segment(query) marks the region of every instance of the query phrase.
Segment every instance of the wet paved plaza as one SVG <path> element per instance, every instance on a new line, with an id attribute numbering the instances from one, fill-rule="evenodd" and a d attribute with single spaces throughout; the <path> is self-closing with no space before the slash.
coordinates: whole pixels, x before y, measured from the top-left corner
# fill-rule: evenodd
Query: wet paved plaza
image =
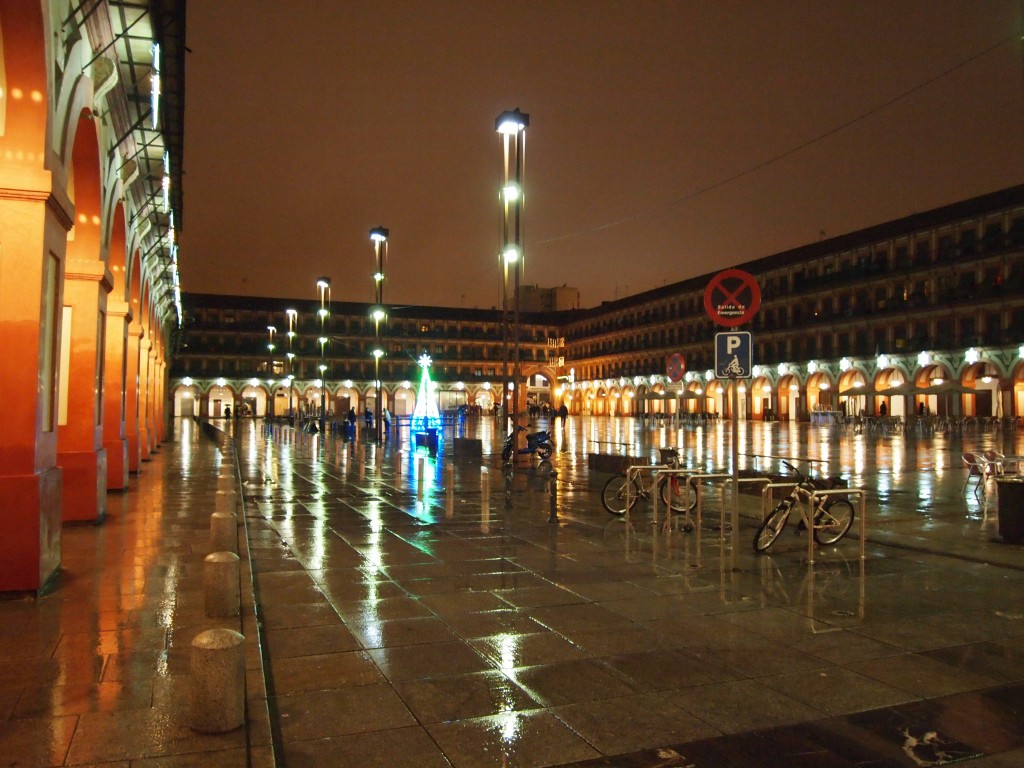
<path id="1" fill-rule="evenodd" d="M 829 461 L 828 469 L 868 491 L 866 560 L 852 537 L 818 550 L 813 568 L 806 563 L 806 539 L 787 529 L 766 556 L 753 554 L 758 498 L 742 495 L 738 547 L 717 528 L 721 499 L 710 492 L 701 529 L 687 534 L 643 501 L 627 521 L 604 512 L 598 494 L 606 475 L 588 471 L 587 452 L 601 452 L 654 460 L 662 446 L 677 446 L 687 466 L 729 471 L 730 424 L 670 429 L 623 419 L 575 419 L 554 428 L 557 449 L 550 463 L 506 474 L 496 456 L 502 440 L 491 420 L 466 424 L 465 435 L 482 439 L 484 459 L 451 461 L 452 435 L 446 435 L 438 461 L 386 447 L 316 438 L 239 420 L 234 451 L 222 451 L 191 422 L 183 422 L 124 495 L 112 496 L 104 525 L 66 527 L 64 573 L 43 598 L 0 601 L 0 752 L 6 765 L 206 766 L 213 765 L 359 766 L 916 766 L 966 760 L 983 767 L 1024 764 L 1024 547 L 1000 542 L 995 530 L 995 508 L 964 487 L 963 450 L 1024 454 L 1024 434 L 984 432 L 934 436 L 845 432 L 787 424 L 741 424 L 741 469 L 779 472 L 779 456 Z M 247 636 L 248 727 L 220 736 L 199 735 L 187 727 L 188 642 L 215 621 L 202 617 L 202 559 L 209 550 L 207 527 L 217 491 L 239 483 L 244 498 L 243 561 L 251 563 L 253 591 L 235 625 Z M 486 467 L 487 503 L 481 489 L 481 463 Z"/>

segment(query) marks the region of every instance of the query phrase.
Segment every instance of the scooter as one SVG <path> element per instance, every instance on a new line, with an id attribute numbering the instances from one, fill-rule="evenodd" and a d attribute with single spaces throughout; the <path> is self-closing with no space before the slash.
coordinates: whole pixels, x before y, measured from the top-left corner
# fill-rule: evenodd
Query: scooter
<path id="1" fill-rule="evenodd" d="M 550 434 L 543 430 L 534 433 L 528 434 L 526 446 L 518 450 L 518 454 L 538 454 L 542 460 L 547 460 L 553 454 L 553 447 L 550 441 Z M 523 427 L 517 425 L 514 431 L 509 433 L 506 438 L 502 453 L 503 461 L 509 462 L 515 450 L 515 437 L 518 432 L 527 430 Z"/>

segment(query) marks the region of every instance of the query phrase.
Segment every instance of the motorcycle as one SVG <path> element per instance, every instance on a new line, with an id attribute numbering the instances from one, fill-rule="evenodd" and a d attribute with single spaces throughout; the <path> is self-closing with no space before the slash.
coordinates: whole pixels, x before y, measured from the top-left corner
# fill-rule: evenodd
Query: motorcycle
<path id="1" fill-rule="evenodd" d="M 538 454 L 543 461 L 549 459 L 553 452 L 553 447 L 550 441 L 550 434 L 546 431 L 542 430 L 528 435 L 526 446 L 518 450 L 518 454 Z M 518 432 L 526 432 L 525 427 L 517 426 L 514 431 L 507 434 L 502 453 L 502 457 L 507 463 L 511 458 L 515 449 L 515 437 Z"/>

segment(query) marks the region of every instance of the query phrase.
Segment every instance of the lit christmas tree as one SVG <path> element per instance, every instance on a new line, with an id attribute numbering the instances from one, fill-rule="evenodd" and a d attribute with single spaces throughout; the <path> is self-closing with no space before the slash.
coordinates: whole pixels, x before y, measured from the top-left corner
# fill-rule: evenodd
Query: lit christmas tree
<path id="1" fill-rule="evenodd" d="M 413 415 L 411 421 L 411 433 L 422 433 L 429 429 L 436 429 L 440 434 L 441 426 L 441 419 L 434 392 L 435 386 L 429 375 L 429 366 L 433 360 L 425 353 L 419 357 L 418 362 L 422 369 L 422 373 Z"/>

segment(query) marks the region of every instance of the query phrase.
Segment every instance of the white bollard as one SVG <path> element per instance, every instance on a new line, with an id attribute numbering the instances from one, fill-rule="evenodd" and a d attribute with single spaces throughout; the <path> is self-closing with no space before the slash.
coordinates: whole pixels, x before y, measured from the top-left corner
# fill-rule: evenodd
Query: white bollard
<path id="1" fill-rule="evenodd" d="M 237 553 L 238 548 L 237 541 L 237 519 L 234 514 L 225 512 L 214 512 L 210 519 L 210 547 L 212 552 L 224 551 Z"/>
<path id="2" fill-rule="evenodd" d="M 240 615 L 240 563 L 238 555 L 232 552 L 218 551 L 204 557 L 204 583 L 205 615 L 209 618 L 230 617 Z"/>
<path id="3" fill-rule="evenodd" d="M 215 628 L 199 634 L 191 643 L 191 675 L 190 724 L 193 729 L 205 733 L 222 733 L 239 727 L 244 724 L 245 702 L 245 671 L 243 649 L 244 636 L 234 630 Z"/>

